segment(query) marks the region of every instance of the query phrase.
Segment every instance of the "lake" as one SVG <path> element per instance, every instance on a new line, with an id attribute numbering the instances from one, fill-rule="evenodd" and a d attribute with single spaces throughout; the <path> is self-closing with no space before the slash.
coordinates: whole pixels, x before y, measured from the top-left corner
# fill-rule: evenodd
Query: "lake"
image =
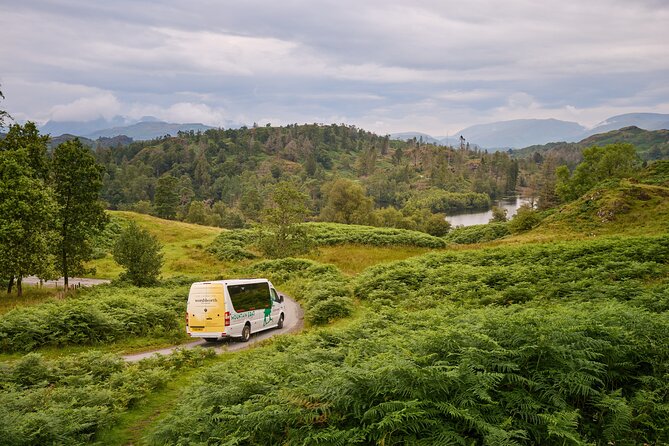
<path id="1" fill-rule="evenodd" d="M 474 211 L 456 214 L 447 216 L 445 219 L 451 223 L 452 227 L 461 226 L 469 226 L 488 223 L 492 216 L 492 210 L 486 211 Z M 510 219 L 521 205 L 529 203 L 529 199 L 518 196 L 507 198 L 494 202 L 493 205 L 507 210 L 507 218 Z"/>

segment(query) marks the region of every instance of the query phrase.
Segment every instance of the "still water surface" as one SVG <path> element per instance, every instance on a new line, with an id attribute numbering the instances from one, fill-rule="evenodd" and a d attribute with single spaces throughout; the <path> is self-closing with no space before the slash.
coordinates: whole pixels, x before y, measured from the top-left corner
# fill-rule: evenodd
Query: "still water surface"
<path id="1" fill-rule="evenodd" d="M 445 218 L 451 223 L 452 227 L 461 226 L 468 226 L 488 223 L 492 216 L 492 210 L 486 211 L 474 211 L 466 213 L 462 213 L 455 215 L 450 215 Z M 510 219 L 521 205 L 529 203 L 528 199 L 518 196 L 506 198 L 495 202 L 492 204 L 507 210 L 507 218 Z"/>

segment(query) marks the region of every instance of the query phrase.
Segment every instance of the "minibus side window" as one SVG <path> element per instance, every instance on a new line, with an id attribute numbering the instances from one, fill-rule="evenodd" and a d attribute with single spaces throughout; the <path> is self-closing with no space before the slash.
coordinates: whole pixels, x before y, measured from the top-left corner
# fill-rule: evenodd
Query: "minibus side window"
<path id="1" fill-rule="evenodd" d="M 236 285 L 228 285 L 228 290 L 232 304 L 236 313 L 268 308 L 270 307 L 270 295 L 269 286 L 267 282 L 263 283 Z"/>

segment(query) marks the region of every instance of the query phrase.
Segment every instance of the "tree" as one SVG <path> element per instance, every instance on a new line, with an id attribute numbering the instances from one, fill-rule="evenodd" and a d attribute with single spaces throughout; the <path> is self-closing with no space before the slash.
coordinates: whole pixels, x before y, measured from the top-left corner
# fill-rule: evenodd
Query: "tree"
<path id="1" fill-rule="evenodd" d="M 508 221 L 507 220 L 507 210 L 503 208 L 497 206 L 493 206 L 492 209 L 492 217 L 489 221 L 489 223 L 504 222 Z"/>
<path id="2" fill-rule="evenodd" d="M 52 190 L 45 183 L 43 179 L 37 178 L 30 165 L 28 150 L 22 148 L 15 150 L 0 151 L 0 247 L 0 269 L 10 280 L 9 292 L 15 276 L 17 280 L 17 293 L 22 296 L 21 278 L 32 274 L 46 279 L 52 275 L 50 249 L 50 244 L 53 239 L 53 219 L 56 209 Z"/>
<path id="3" fill-rule="evenodd" d="M 17 124 L 10 126 L 7 134 L 4 139 L 0 140 L 0 151 L 13 152 L 26 164 L 28 168 L 23 170 L 23 174 L 33 179 L 40 180 L 42 187 L 47 187 L 47 192 L 51 197 L 52 191 L 48 186 L 48 162 L 46 155 L 48 140 L 48 136 L 40 136 L 36 126 L 31 122 L 27 122 L 24 126 Z M 7 288 L 8 293 L 11 292 L 15 277 L 10 275 Z M 21 280 L 23 276 L 17 276 L 17 286 L 21 292 Z M 49 268 L 49 273 L 43 272 L 45 277 L 54 273 Z"/>
<path id="4" fill-rule="evenodd" d="M 446 220 L 446 216 L 443 214 L 433 214 L 425 221 L 424 228 L 424 232 L 437 237 L 441 237 L 446 235 L 451 229 L 451 224 Z"/>
<path id="5" fill-rule="evenodd" d="M 192 201 L 189 206 L 188 212 L 185 219 L 186 222 L 202 225 L 211 225 L 214 218 L 213 212 L 206 202 L 202 201 Z"/>
<path id="6" fill-rule="evenodd" d="M 372 199 L 366 196 L 364 189 L 361 185 L 351 180 L 340 178 L 324 186 L 324 193 L 326 197 L 325 205 L 321 211 L 320 220 L 349 224 L 368 224 L 370 219 L 372 207 Z"/>
<path id="7" fill-rule="evenodd" d="M 5 124 L 5 120 L 7 120 L 12 119 L 8 112 L 4 110 L 0 109 L 0 129 L 4 128 Z M 5 99 L 5 98 L 1 90 L 0 91 L 0 97 L 1 99 Z"/>
<path id="8" fill-rule="evenodd" d="M 122 276 L 136 286 L 149 286 L 156 283 L 164 262 L 161 250 L 162 248 L 157 238 L 146 230 L 141 228 L 132 220 L 127 228 L 120 234 L 118 239 L 112 250 L 113 257 L 115 261 L 127 270 Z"/>
<path id="9" fill-rule="evenodd" d="M 31 176 L 47 181 L 48 175 L 48 160 L 46 155 L 49 137 L 40 135 L 36 125 L 32 122 L 27 122 L 23 126 L 18 124 L 11 125 L 7 134 L 4 139 L 0 140 L 0 150 L 4 151 L 9 150 L 25 150 L 28 156 L 28 163 L 31 169 Z"/>
<path id="10" fill-rule="evenodd" d="M 103 230 L 108 220 L 99 197 L 102 186 L 102 176 L 103 168 L 97 164 L 91 151 L 82 145 L 78 138 L 61 144 L 54 151 L 52 164 L 53 178 L 53 186 L 58 207 L 56 217 L 57 230 L 59 234 L 56 253 L 57 268 L 64 278 L 64 288 L 68 289 L 68 277 L 72 274 L 80 274 L 86 272 L 83 263 L 91 259 L 92 251 L 89 241 L 93 236 Z"/>
<path id="11" fill-rule="evenodd" d="M 263 213 L 263 221 L 269 228 L 271 232 L 262 235 L 259 244 L 262 251 L 269 257 L 286 257 L 308 252 L 311 246 L 311 242 L 304 226 L 300 225 L 308 214 L 307 195 L 297 189 L 292 183 L 285 181 L 275 185 L 272 191 L 269 202 Z"/>
<path id="12" fill-rule="evenodd" d="M 529 205 L 523 205 L 518 208 L 517 212 L 510 221 L 508 226 L 510 231 L 514 234 L 532 229 L 541 222 L 541 218 L 538 212 Z"/>
<path id="13" fill-rule="evenodd" d="M 244 191 L 240 199 L 239 206 L 240 209 L 244 215 L 246 217 L 252 220 L 258 220 L 260 216 L 261 210 L 263 206 L 263 200 L 258 190 L 251 186 Z"/>
<path id="14" fill-rule="evenodd" d="M 550 156 L 544 159 L 538 183 L 538 210 L 544 210 L 556 207 L 559 203 L 559 198 L 556 190 L 557 180 L 556 167 L 557 161 L 554 157 Z"/>
<path id="15" fill-rule="evenodd" d="M 156 214 L 158 217 L 166 219 L 175 219 L 177 208 L 180 202 L 180 198 L 177 187 L 179 182 L 178 179 L 170 175 L 164 175 L 158 179 L 154 199 L 154 206 Z"/>
<path id="16" fill-rule="evenodd" d="M 632 175 L 641 163 L 633 145 L 628 143 L 618 143 L 605 146 L 593 146 L 583 150 L 583 160 L 569 177 L 567 168 L 562 166 L 556 171 L 557 181 L 556 191 L 563 201 L 571 201 L 581 196 L 597 184 L 605 180 L 622 178 Z"/>

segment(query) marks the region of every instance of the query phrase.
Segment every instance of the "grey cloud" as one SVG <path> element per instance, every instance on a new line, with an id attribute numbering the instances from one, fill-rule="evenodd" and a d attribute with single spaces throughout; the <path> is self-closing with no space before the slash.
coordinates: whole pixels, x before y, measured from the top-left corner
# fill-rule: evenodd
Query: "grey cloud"
<path id="1" fill-rule="evenodd" d="M 504 118 L 513 104 L 513 113 L 544 114 L 571 120 L 596 113 L 615 113 L 627 107 L 660 111 L 669 104 L 669 94 L 661 88 L 669 70 L 668 7 L 663 1 L 629 2 L 614 0 L 543 2 L 478 0 L 468 1 L 305 1 L 274 2 L 255 0 L 241 2 L 199 1 L 141 1 L 89 2 L 82 0 L 43 1 L 25 0 L 15 5 L 0 5 L 0 26 L 6 31 L 7 41 L 0 49 L 0 79 L 12 114 L 48 118 L 48 111 L 80 100 L 81 110 L 95 103 L 112 104 L 111 94 L 123 111 L 157 108 L 168 109 L 175 104 L 202 104 L 197 113 L 211 111 L 217 117 L 259 119 L 264 116 L 285 116 L 287 122 L 343 117 L 384 131 L 389 124 L 403 127 L 386 131 L 415 130 L 444 133 L 440 128 L 459 128 L 488 119 Z M 31 97 L 26 83 L 46 85 L 50 82 L 86 87 L 67 89 L 67 93 Z M 524 104 L 508 98 L 532 98 Z"/>

